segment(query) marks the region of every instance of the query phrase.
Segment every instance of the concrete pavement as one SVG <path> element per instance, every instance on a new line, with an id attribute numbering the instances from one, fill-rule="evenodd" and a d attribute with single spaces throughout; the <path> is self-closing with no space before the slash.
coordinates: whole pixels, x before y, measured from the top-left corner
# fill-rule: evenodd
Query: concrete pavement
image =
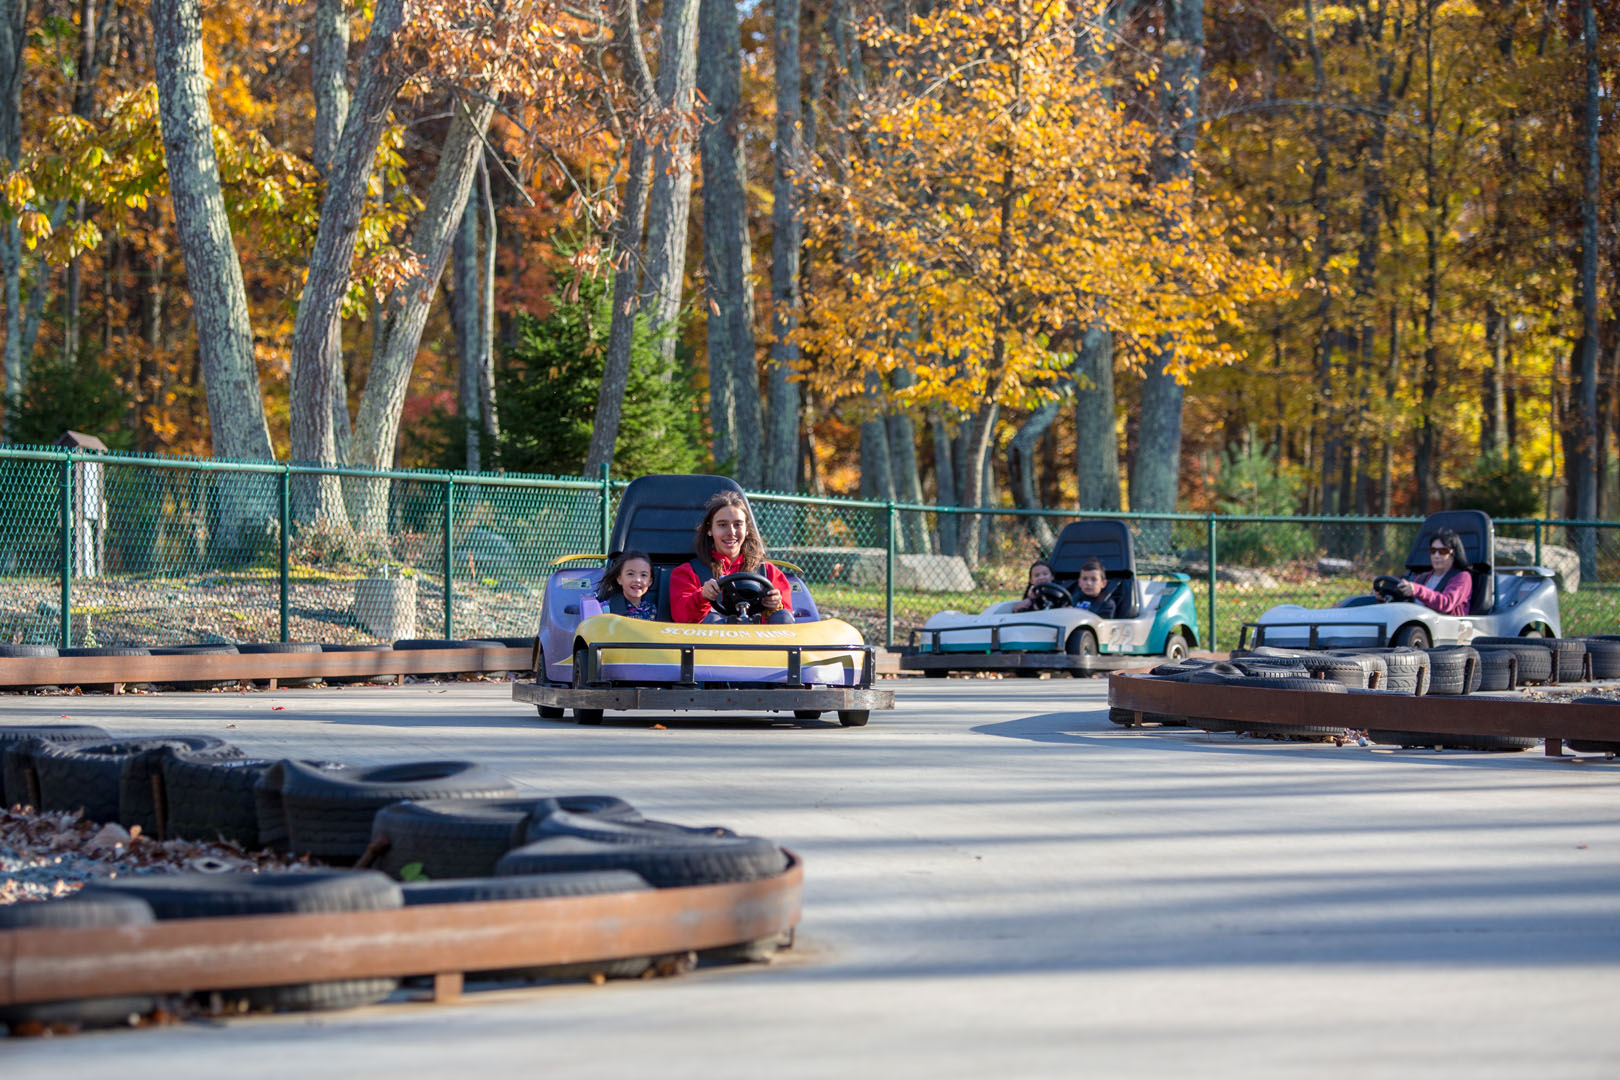
<path id="1" fill-rule="evenodd" d="M 795 722 L 719 724 L 675 716 L 588 728 L 539 720 L 500 683 L 142 697 L 0 697 L 0 723 L 49 722 L 64 714 L 120 734 L 217 733 L 253 753 L 372 761 L 457 757 L 489 762 L 534 794 L 604 792 L 624 796 L 649 815 L 771 836 L 806 860 L 805 912 L 798 947 L 773 966 L 705 971 L 681 979 L 498 991 L 446 1007 L 410 1006 L 0 1043 L 4 1077 L 436 1075 L 887 1076 L 1616 1076 L 1620 1062 L 1610 1031 L 1620 972 L 1620 764 L 1552 762 L 1536 754 L 1484 755 L 1269 743 L 1171 729 L 1127 731 L 1108 723 L 1103 680 L 961 680 L 896 682 L 898 707 L 861 730 Z"/>

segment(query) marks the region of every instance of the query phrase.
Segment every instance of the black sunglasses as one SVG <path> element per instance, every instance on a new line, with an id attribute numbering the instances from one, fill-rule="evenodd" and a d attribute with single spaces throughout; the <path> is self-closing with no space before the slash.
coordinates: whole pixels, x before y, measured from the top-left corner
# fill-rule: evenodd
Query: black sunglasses
<path id="1" fill-rule="evenodd" d="M 1451 547 L 1440 547 L 1432 546 L 1428 549 L 1431 554 L 1447 554 L 1451 552 Z"/>

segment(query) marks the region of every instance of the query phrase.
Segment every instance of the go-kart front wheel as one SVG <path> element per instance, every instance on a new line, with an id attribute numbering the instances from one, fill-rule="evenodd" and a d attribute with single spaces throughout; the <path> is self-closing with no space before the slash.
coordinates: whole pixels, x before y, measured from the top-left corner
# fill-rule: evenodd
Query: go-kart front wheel
<path id="1" fill-rule="evenodd" d="M 573 713 L 576 723 L 583 725 L 599 725 L 603 723 L 604 713 L 602 709 L 590 709 L 574 708 Z"/>
<path id="2" fill-rule="evenodd" d="M 588 649 L 583 645 L 575 649 L 573 660 L 573 684 L 576 689 L 581 689 L 587 686 L 586 671 L 589 659 Z M 603 709 L 579 708 L 572 709 L 575 722 L 584 725 L 600 725 L 603 721 Z"/>
<path id="3" fill-rule="evenodd" d="M 1098 654 L 1098 644 L 1095 632 L 1088 627 L 1080 627 L 1069 635 L 1066 644 L 1066 651 L 1069 655 L 1084 656 L 1094 656 Z"/>
<path id="4" fill-rule="evenodd" d="M 857 710 L 837 710 L 840 724 L 845 727 L 859 727 L 864 726 L 869 722 L 870 710 L 864 709 Z"/>
<path id="5" fill-rule="evenodd" d="M 1185 636 L 1178 632 L 1169 634 L 1166 639 L 1164 655 L 1169 662 L 1177 662 L 1185 659 L 1191 651 Z"/>
<path id="6" fill-rule="evenodd" d="M 1407 646 L 1419 649 L 1427 649 L 1432 647 L 1432 639 L 1426 627 L 1414 623 L 1403 627 L 1395 633 L 1391 643 L 1395 646 Z"/>
<path id="7" fill-rule="evenodd" d="M 540 717 L 544 719 L 553 720 L 563 719 L 566 713 L 564 708 L 556 706 L 538 705 L 537 710 Z"/>
<path id="8" fill-rule="evenodd" d="M 794 710 L 794 718 L 801 720 L 816 720 L 820 718 L 822 714 L 821 710 Z"/>

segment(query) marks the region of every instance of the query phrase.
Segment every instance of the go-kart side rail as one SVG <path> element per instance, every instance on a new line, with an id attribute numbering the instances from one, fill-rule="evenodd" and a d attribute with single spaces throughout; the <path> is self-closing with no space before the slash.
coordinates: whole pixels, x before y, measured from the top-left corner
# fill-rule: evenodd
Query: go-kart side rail
<path id="1" fill-rule="evenodd" d="M 947 633 L 963 633 L 988 630 L 991 636 L 989 652 L 1001 652 L 1000 630 L 1011 628 L 1035 628 L 1053 632 L 1053 652 L 1060 647 L 1065 628 L 1046 623 L 1019 621 L 993 624 L 972 624 L 935 628 L 913 628 L 911 632 L 910 645 L 916 649 L 918 634 L 931 636 L 930 651 L 938 652 L 941 648 L 940 635 Z"/>
<path id="2" fill-rule="evenodd" d="M 1374 630 L 1372 646 L 1383 647 L 1387 645 L 1387 627 L 1381 622 L 1346 621 L 1329 623 L 1304 622 L 1244 623 L 1240 637 L 1240 648 L 1251 648 L 1250 631 L 1254 631 L 1253 647 L 1259 647 L 1265 644 L 1265 632 L 1269 630 L 1290 629 L 1306 629 L 1308 633 L 1308 649 L 1320 648 L 1319 631 L 1324 627 L 1334 630 L 1342 628 L 1367 627 Z"/>
<path id="3" fill-rule="evenodd" d="M 787 677 L 784 686 L 796 688 L 810 687 L 802 680 L 803 652 L 853 654 L 860 653 L 864 659 L 859 688 L 870 688 L 875 665 L 875 647 L 864 645 L 793 645 L 724 643 L 594 642 L 589 644 L 583 683 L 589 686 L 598 682 L 601 668 L 600 651 L 605 650 L 669 651 L 680 650 L 680 684 L 695 685 L 696 652 L 700 650 L 733 652 L 787 653 Z M 834 662 L 829 659 L 814 663 Z"/>

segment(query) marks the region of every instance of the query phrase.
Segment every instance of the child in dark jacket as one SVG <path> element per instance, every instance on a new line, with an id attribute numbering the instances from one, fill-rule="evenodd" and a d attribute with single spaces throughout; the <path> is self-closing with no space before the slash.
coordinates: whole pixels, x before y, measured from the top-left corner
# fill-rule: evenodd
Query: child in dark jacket
<path id="1" fill-rule="evenodd" d="M 607 612 L 633 618 L 653 620 L 657 617 L 657 600 L 649 595 L 653 578 L 652 565 L 649 557 L 643 552 L 633 550 L 623 552 L 612 562 L 603 576 L 598 596 Z"/>

